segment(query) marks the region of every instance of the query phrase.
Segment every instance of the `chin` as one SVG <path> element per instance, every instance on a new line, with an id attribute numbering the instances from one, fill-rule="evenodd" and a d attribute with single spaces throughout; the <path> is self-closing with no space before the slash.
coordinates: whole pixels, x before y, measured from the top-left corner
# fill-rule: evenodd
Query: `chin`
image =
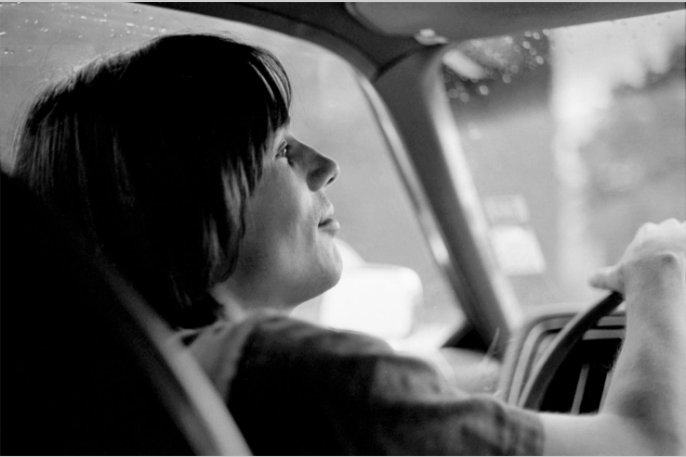
<path id="1" fill-rule="evenodd" d="M 342 274 L 342 267 L 340 263 L 339 263 L 335 271 L 333 272 L 332 272 L 329 284 L 326 288 L 325 291 L 330 289 L 336 285 L 340 281 Z"/>
<path id="2" fill-rule="evenodd" d="M 320 295 L 332 288 L 339 282 L 342 274 L 342 265 L 339 261 L 336 265 L 326 271 L 318 282 L 317 289 L 316 293 L 312 296 Z"/>
<path id="3" fill-rule="evenodd" d="M 340 281 L 342 274 L 343 267 L 341 255 L 336 247 L 334 247 L 331 269 L 331 284 L 325 289 L 327 290 L 333 287 Z"/>
<path id="4" fill-rule="evenodd" d="M 299 287 L 290 287 L 291 292 L 297 290 L 295 300 L 288 300 L 290 302 L 299 304 L 316 297 L 324 293 L 336 285 L 341 278 L 343 268 L 341 256 L 335 246 L 325 259 L 320 257 L 314 264 L 318 265 L 315 269 L 299 277 L 300 278 L 290 284 L 299 284 Z"/>
<path id="5" fill-rule="evenodd" d="M 301 292 L 296 302 L 299 304 L 323 294 L 324 293 L 335 286 L 340 280 L 342 272 L 342 265 L 340 260 L 326 268 L 321 269 L 316 275 L 311 276 L 309 281 L 301 288 Z"/>

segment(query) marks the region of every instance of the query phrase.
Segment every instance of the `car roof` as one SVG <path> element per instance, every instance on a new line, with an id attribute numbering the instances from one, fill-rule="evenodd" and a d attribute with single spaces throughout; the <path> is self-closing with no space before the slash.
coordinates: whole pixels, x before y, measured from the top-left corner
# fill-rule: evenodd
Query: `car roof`
<path id="1" fill-rule="evenodd" d="M 500 35 L 534 29 L 557 27 L 658 13 L 683 8 L 683 3 L 640 3 L 618 2 L 611 3 L 541 2 L 522 3 L 490 2 L 332 2 L 314 3 L 288 2 L 268 3 L 181 2 L 177 3 L 149 3 L 155 6 L 169 8 L 258 25 L 319 44 L 343 56 L 372 80 L 395 62 L 425 46 Z"/>

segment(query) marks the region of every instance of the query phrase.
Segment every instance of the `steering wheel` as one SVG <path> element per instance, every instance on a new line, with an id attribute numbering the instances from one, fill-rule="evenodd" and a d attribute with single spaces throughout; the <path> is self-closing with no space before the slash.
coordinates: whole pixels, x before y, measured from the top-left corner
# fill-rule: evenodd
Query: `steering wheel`
<path id="1" fill-rule="evenodd" d="M 555 339 L 541 356 L 533 370 L 519 398 L 518 405 L 530 409 L 536 409 L 540 408 L 544 394 L 557 371 L 572 349 L 588 330 L 598 322 L 600 318 L 608 314 L 623 302 L 623 296 L 617 292 L 613 292 L 587 310 L 579 313 L 562 329 Z"/>

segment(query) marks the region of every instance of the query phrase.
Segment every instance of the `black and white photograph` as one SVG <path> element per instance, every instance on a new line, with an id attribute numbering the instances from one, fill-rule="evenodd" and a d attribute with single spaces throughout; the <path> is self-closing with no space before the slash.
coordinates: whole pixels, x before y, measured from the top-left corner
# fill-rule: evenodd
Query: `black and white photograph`
<path id="1" fill-rule="evenodd" d="M 686 5 L 682 2 L 619 2 L 0 2 L 0 455 L 686 455 Z"/>

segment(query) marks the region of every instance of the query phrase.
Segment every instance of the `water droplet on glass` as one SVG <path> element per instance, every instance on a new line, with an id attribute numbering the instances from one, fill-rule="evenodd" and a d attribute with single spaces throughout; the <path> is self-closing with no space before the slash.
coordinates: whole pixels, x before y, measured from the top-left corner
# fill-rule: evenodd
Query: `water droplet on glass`
<path id="1" fill-rule="evenodd" d="M 135 25 L 135 24 L 130 22 L 126 22 L 125 25 L 127 27 L 134 27 Z"/>
<path id="2" fill-rule="evenodd" d="M 166 33 L 167 31 L 167 29 L 165 28 L 161 28 L 160 31 L 162 33 Z"/>
<path id="3" fill-rule="evenodd" d="M 40 27 L 40 31 L 43 33 L 46 33 L 50 30 L 46 27 L 42 27 L 41 29 Z"/>
<path id="4" fill-rule="evenodd" d="M 125 29 L 125 34 L 127 35 L 131 35 L 132 31 L 131 33 L 131 30 L 127 29 L 126 31 Z"/>
<path id="5" fill-rule="evenodd" d="M 531 35 L 533 34 L 529 31 L 525 31 L 524 36 L 529 37 L 533 36 Z"/>
<path id="6" fill-rule="evenodd" d="M 541 36 L 539 32 L 534 32 L 533 35 L 532 35 L 535 40 L 540 40 Z"/>
<path id="7" fill-rule="evenodd" d="M 24 23 L 28 24 L 30 22 L 29 19 L 25 19 L 24 22 Z"/>
<path id="8" fill-rule="evenodd" d="M 84 15 L 82 15 L 81 14 L 80 19 L 84 20 L 88 20 L 88 17 Z"/>
<path id="9" fill-rule="evenodd" d="M 80 34 L 76 37 L 79 39 L 83 39 L 83 35 L 81 34 Z"/>
<path id="10" fill-rule="evenodd" d="M 488 95 L 490 91 L 488 87 L 485 85 L 480 85 L 478 89 L 480 94 L 484 95 Z"/>
<path id="11" fill-rule="evenodd" d="M 36 19 L 36 20 L 33 21 L 33 24 L 36 25 L 40 22 Z"/>
<path id="12" fill-rule="evenodd" d="M 138 8 L 134 8 L 136 9 L 133 9 L 133 13 L 136 14 L 138 14 L 142 11 Z"/>
<path id="13" fill-rule="evenodd" d="M 10 55 L 14 54 L 14 51 L 12 49 L 4 48 L 3 53 L 5 55 Z"/>
<path id="14" fill-rule="evenodd" d="M 502 77 L 502 81 L 507 84 L 511 82 L 512 80 L 511 76 L 508 74 L 503 74 Z"/>
<path id="15" fill-rule="evenodd" d="M 154 19 L 154 17 L 153 16 L 149 16 L 148 19 L 149 21 L 153 21 Z"/>
<path id="16" fill-rule="evenodd" d="M 459 94 L 459 97 L 460 101 L 465 102 L 463 103 L 469 102 L 470 98 L 469 94 L 465 92 L 463 92 Z"/>
<path id="17" fill-rule="evenodd" d="M 540 55 L 535 58 L 537 64 L 538 63 L 539 65 L 543 65 L 545 61 L 545 59 L 541 56 Z"/>
<path id="18" fill-rule="evenodd" d="M 0 36 L 2 36 L 6 35 L 7 32 L 6 31 L 2 31 L 1 33 L 0 31 Z"/>
<path id="19" fill-rule="evenodd" d="M 27 47 L 27 50 L 26 48 L 27 53 L 31 53 L 33 52 L 33 48 L 31 47 Z"/>
<path id="20" fill-rule="evenodd" d="M 522 47 L 525 49 L 530 49 L 531 47 L 531 45 L 529 41 L 523 41 L 522 43 Z"/>

